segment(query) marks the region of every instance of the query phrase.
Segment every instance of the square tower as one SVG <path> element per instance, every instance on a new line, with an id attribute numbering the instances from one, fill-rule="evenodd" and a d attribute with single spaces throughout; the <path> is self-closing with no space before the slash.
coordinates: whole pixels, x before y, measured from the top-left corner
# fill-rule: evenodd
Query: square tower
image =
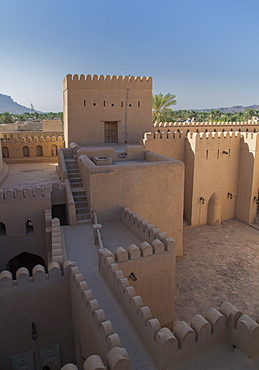
<path id="1" fill-rule="evenodd" d="M 128 143 L 137 143 L 143 136 L 144 132 L 151 131 L 152 127 L 152 77 L 114 76 L 81 75 L 79 78 L 78 75 L 67 75 L 63 81 L 64 124 L 64 131 L 66 146 L 71 142 L 75 142 L 81 145 L 101 145 L 107 143 L 119 144 Z"/>

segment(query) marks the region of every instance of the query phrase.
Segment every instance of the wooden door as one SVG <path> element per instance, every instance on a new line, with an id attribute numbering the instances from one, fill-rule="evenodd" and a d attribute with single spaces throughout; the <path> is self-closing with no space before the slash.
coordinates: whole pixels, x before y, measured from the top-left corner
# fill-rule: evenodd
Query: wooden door
<path id="1" fill-rule="evenodd" d="M 104 127 L 105 143 L 118 143 L 118 122 L 116 121 L 111 121 L 109 122 L 104 122 Z"/>

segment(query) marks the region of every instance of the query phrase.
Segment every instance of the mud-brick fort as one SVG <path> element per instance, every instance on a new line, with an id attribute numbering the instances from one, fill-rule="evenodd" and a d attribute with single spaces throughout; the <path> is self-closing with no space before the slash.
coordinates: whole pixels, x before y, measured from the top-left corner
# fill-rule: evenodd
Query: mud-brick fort
<path id="1" fill-rule="evenodd" d="M 115 370 L 144 369 L 148 370 L 223 369 L 257 369 L 259 365 L 259 324 L 232 304 L 231 300 L 224 301 L 217 307 L 212 307 L 203 315 L 197 314 L 188 322 L 174 320 L 174 306 L 177 262 L 183 257 L 183 226 L 196 227 L 207 225 L 217 228 L 222 222 L 233 218 L 256 227 L 259 183 L 259 145 L 257 121 L 217 123 L 152 123 L 152 78 L 140 77 L 67 75 L 63 82 L 64 118 L 64 136 L 38 136 L 2 140 L 0 156 L 0 291 L 1 325 L 0 368 L 6 370 L 42 369 L 61 370 Z M 57 162 L 55 180 L 42 184 L 38 175 L 38 183 L 29 178 L 29 170 L 23 171 L 22 187 L 18 180 L 11 182 L 13 168 L 21 168 L 31 162 L 36 166 Z"/>

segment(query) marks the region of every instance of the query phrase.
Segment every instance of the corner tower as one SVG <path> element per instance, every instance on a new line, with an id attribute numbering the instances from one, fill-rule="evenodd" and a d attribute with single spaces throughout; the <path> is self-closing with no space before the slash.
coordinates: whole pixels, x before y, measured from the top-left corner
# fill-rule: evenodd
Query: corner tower
<path id="1" fill-rule="evenodd" d="M 63 81 L 64 126 L 64 131 L 66 146 L 71 142 L 74 141 L 81 145 L 101 145 L 107 143 L 137 143 L 143 136 L 145 131 L 151 131 L 152 127 L 152 77 L 114 76 L 80 75 L 67 75 Z"/>

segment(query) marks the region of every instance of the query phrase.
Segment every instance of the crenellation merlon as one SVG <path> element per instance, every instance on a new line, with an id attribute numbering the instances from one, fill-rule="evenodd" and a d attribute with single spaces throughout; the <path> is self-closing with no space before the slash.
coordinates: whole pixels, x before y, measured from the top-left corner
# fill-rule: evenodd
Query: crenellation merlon
<path id="1" fill-rule="evenodd" d="M 51 190 L 50 186 L 42 186 L 38 185 L 33 188 L 28 188 L 20 189 L 22 188 L 14 189 L 0 189 L 0 203 L 5 202 L 11 202 L 15 201 L 19 202 L 25 200 L 31 200 L 50 199 L 51 195 Z"/>
<path id="2" fill-rule="evenodd" d="M 64 91 L 69 88 L 82 89 L 101 89 L 105 88 L 118 89 L 129 89 L 144 90 L 148 90 L 152 89 L 152 77 L 144 77 L 136 76 L 138 77 L 130 76 L 115 76 L 106 75 L 108 76 L 100 75 L 101 76 L 93 75 L 83 75 L 78 76 L 76 73 L 75 75 L 67 74 L 63 81 L 63 89 Z"/>

